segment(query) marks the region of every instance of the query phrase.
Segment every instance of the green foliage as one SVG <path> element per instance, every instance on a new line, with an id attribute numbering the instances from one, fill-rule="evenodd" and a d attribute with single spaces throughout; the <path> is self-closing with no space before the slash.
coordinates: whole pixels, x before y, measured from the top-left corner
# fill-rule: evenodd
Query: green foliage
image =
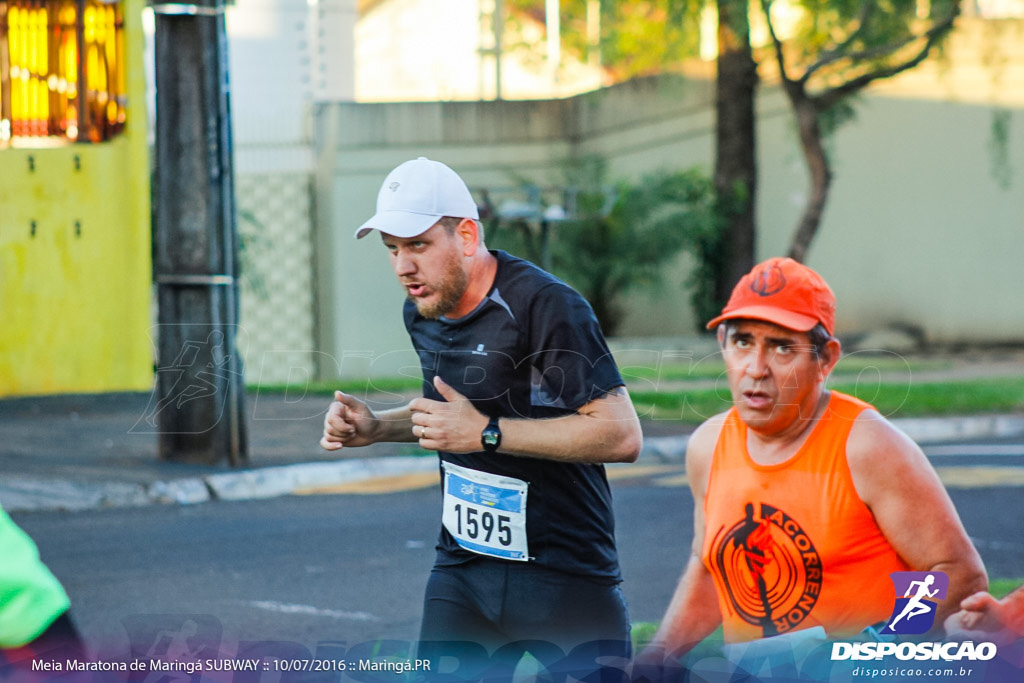
<path id="1" fill-rule="evenodd" d="M 634 622 L 631 626 L 631 638 L 635 652 L 639 652 L 650 643 L 653 639 L 658 627 L 658 623 L 654 622 Z"/>
<path id="2" fill-rule="evenodd" d="M 697 170 L 649 174 L 635 184 L 623 182 L 612 184 L 604 183 L 604 164 L 598 160 L 589 160 L 568 173 L 576 204 L 568 219 L 551 225 L 550 259 L 553 273 L 575 288 L 590 302 L 606 334 L 614 335 L 623 318 L 625 292 L 641 287 L 657 285 L 664 265 L 684 248 L 691 250 L 700 260 L 718 225 L 711 181 Z M 487 229 L 489 246 L 497 246 L 539 263 L 545 260 L 535 226 L 522 221 L 491 222 Z M 693 280 L 699 287 L 703 275 Z"/>
<path id="3" fill-rule="evenodd" d="M 1011 592 L 1024 584 L 1024 579 L 1018 578 L 1009 579 L 1007 578 L 990 579 L 989 592 L 997 598 L 1003 598 Z"/>
<path id="4" fill-rule="evenodd" d="M 264 277 L 257 266 L 259 259 L 267 254 L 272 247 L 272 241 L 267 237 L 268 229 L 256 216 L 253 212 L 239 208 L 237 212 L 238 224 L 238 272 L 244 284 L 261 299 L 266 301 L 269 297 Z"/>
<path id="5" fill-rule="evenodd" d="M 939 359 L 909 359 L 897 354 L 872 354 L 861 352 L 853 352 L 842 356 L 830 374 L 830 382 L 842 381 L 846 384 L 880 380 L 883 374 L 891 384 L 893 377 L 905 382 L 910 382 L 915 373 L 948 370 L 952 365 L 951 361 Z M 638 380 L 638 385 L 660 386 L 664 383 L 674 383 L 690 381 L 725 380 L 725 366 L 720 351 L 705 356 L 690 358 L 686 362 L 660 363 L 656 366 L 625 365 L 620 368 L 626 377 Z"/>
<path id="6" fill-rule="evenodd" d="M 1012 115 L 1008 109 L 997 108 L 992 110 L 992 120 L 989 139 L 987 147 L 990 156 L 991 174 L 1000 189 L 1009 190 L 1012 184 L 1013 169 L 1009 159 L 1009 134 Z"/>
<path id="7" fill-rule="evenodd" d="M 843 125 L 856 119 L 856 110 L 854 106 L 854 95 L 837 102 L 827 109 L 819 112 L 818 121 L 822 135 L 826 138 L 831 138 L 829 137 Z"/>
<path id="8" fill-rule="evenodd" d="M 912 417 L 1003 412 L 1014 412 L 1024 407 L 1024 378 L 1012 377 L 956 382 L 928 383 L 892 383 L 851 381 L 844 379 L 829 383 L 830 388 L 850 394 L 873 404 L 886 417 Z M 641 418 L 670 420 L 696 424 L 731 407 L 732 403 L 728 388 L 723 378 L 712 388 L 675 388 L 663 390 L 630 390 L 630 394 Z"/>
<path id="9" fill-rule="evenodd" d="M 730 249 L 727 241 L 729 237 L 728 227 L 733 219 L 744 212 L 747 203 L 751 201 L 749 189 L 744 183 L 738 182 L 728 191 L 714 191 L 714 207 L 710 214 L 711 220 L 701 225 L 691 235 L 690 249 L 695 256 L 697 265 L 687 283 L 691 292 L 691 303 L 697 320 L 697 331 L 704 332 L 703 323 L 719 315 L 727 301 L 720 296 L 716 287 L 720 274 L 729 270 Z"/>
<path id="10" fill-rule="evenodd" d="M 700 3 L 684 0 L 652 0 L 647 2 L 602 2 L 602 63 L 609 66 L 616 77 L 625 78 L 662 72 L 677 66 L 699 51 L 699 34 L 698 27 Z"/>
<path id="11" fill-rule="evenodd" d="M 698 52 L 699 46 L 698 20 L 703 3 L 690 0 L 645 0 L 626 2 L 600 0 L 600 38 L 598 47 L 601 65 L 618 81 L 638 76 L 660 73 L 678 66 Z M 594 47 L 588 43 L 588 0 L 560 0 L 562 50 L 566 55 L 583 62 L 589 62 Z M 520 28 L 526 20 L 544 23 L 545 0 L 506 0 L 510 23 Z M 521 40 L 513 44 L 513 48 L 539 57 L 544 45 Z"/>
<path id="12" fill-rule="evenodd" d="M 786 3 L 787 11 L 774 13 L 776 24 L 784 14 L 787 60 L 794 69 L 816 65 L 814 78 L 824 84 L 849 79 L 852 75 L 887 66 L 896 58 L 905 56 L 904 47 L 913 52 L 913 41 L 922 34 L 922 29 L 949 16 L 958 4 L 957 0 L 934 0 L 926 4 L 913 0 L 887 0 L 883 2 L 865 2 L 861 0 L 796 0 Z M 700 13 L 715 4 L 696 0 L 600 0 L 599 44 L 600 62 L 616 81 L 674 70 L 700 53 Z M 564 55 L 583 62 L 588 62 L 594 47 L 588 43 L 588 0 L 560 0 L 561 45 Z M 521 35 L 525 22 L 544 24 L 545 18 L 545 0 L 505 0 L 509 25 Z M 538 61 L 543 59 L 544 43 L 522 39 L 512 42 L 509 48 L 523 52 Z M 761 4 L 770 12 L 774 1 L 765 0 L 761 3 L 737 0 L 735 4 L 746 6 L 749 13 L 758 13 Z M 918 15 L 922 7 L 928 7 L 928 16 Z"/>
<path id="13" fill-rule="evenodd" d="M 772 10 L 773 0 L 764 0 L 763 7 L 778 36 L 788 78 L 800 82 L 808 95 L 819 98 L 819 112 L 827 112 L 874 80 L 888 77 L 917 65 L 920 60 L 938 49 L 951 28 L 959 4 L 958 0 L 936 0 L 925 5 L 916 0 L 890 0 L 874 3 L 857 0 L 803 0 L 795 4 L 797 12 L 786 12 L 787 24 L 783 24 Z M 832 115 L 834 124 L 849 120 L 852 107 Z M 927 14 L 920 13 L 927 6 Z"/>

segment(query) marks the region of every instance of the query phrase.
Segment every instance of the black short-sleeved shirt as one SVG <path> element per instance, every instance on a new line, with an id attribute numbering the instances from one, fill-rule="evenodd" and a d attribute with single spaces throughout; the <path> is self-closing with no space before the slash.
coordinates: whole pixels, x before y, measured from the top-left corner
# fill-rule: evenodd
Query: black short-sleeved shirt
<path id="1" fill-rule="evenodd" d="M 496 279 L 486 298 L 473 312 L 459 319 L 427 319 L 419 315 L 413 301 L 406 301 L 403 318 L 422 365 L 425 397 L 443 401 L 432 385 L 435 374 L 472 401 L 476 408 L 490 417 L 549 418 L 570 414 L 594 399 L 624 384 L 592 310 L 583 297 L 561 281 L 532 264 L 501 251 L 491 251 L 498 261 Z M 567 463 L 481 451 L 467 454 L 439 453 L 441 459 L 466 468 L 521 479 L 529 484 L 526 524 L 532 562 L 552 569 L 614 581 L 620 580 L 610 491 L 603 465 Z M 476 556 L 460 547 L 443 526 L 438 545 L 438 564 L 458 564 Z"/>

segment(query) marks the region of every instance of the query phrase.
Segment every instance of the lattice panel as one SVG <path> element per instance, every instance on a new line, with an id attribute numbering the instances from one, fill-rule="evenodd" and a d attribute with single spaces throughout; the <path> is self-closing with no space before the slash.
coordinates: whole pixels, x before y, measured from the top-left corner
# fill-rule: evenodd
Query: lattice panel
<path id="1" fill-rule="evenodd" d="M 238 225 L 242 243 L 241 305 L 239 346 L 246 363 L 246 381 L 249 385 L 300 382 L 313 376 L 314 322 L 314 281 L 312 250 L 311 178 L 304 174 L 238 174 L 236 178 L 236 196 L 238 207 Z"/>

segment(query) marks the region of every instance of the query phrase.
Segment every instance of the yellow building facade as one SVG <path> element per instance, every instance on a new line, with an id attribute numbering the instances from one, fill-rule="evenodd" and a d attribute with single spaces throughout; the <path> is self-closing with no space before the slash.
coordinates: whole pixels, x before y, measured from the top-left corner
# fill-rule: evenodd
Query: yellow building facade
<path id="1" fill-rule="evenodd" d="M 0 21 L 7 27 L 0 45 L 0 392 L 0 396 L 140 390 L 152 387 L 150 178 L 140 0 L 77 3 L 72 0 L 0 1 Z"/>

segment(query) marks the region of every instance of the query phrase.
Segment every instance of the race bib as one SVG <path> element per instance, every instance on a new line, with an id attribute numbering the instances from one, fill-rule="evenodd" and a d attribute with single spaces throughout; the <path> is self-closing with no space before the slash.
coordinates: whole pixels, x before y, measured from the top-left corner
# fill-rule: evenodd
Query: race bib
<path id="1" fill-rule="evenodd" d="M 527 483 L 518 479 L 473 470 L 443 461 L 444 481 L 443 525 L 461 547 L 475 553 L 510 560 L 529 561 L 526 523 Z"/>

